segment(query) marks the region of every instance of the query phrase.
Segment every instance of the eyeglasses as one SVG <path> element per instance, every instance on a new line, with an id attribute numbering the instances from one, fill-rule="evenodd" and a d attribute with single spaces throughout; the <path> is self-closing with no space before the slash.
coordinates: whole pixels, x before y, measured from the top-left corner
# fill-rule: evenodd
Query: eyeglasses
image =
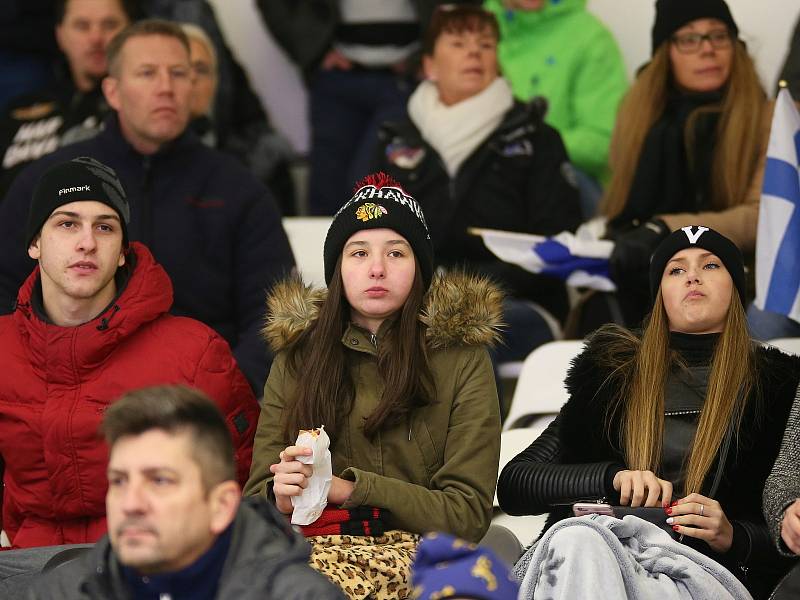
<path id="1" fill-rule="evenodd" d="M 703 42 L 708 40 L 711 45 L 714 49 L 722 49 L 730 47 L 732 40 L 730 32 L 726 29 L 716 29 L 705 34 L 693 33 L 687 33 L 679 35 L 674 35 L 671 39 L 677 48 L 679 52 L 688 54 L 698 52 L 701 48 Z"/>
<path id="2" fill-rule="evenodd" d="M 209 63 L 201 61 L 196 61 L 192 63 L 192 69 L 195 75 L 199 77 L 208 78 L 212 78 L 214 75 L 213 68 Z"/>

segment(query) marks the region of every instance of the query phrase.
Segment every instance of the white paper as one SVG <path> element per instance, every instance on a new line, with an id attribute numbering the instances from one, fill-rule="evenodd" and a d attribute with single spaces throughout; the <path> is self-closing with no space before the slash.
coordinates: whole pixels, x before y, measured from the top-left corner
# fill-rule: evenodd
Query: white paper
<path id="1" fill-rule="evenodd" d="M 313 453 L 309 456 L 298 456 L 297 460 L 305 464 L 312 465 L 313 473 L 301 495 L 292 497 L 293 510 L 291 523 L 297 525 L 309 525 L 319 518 L 327 504 L 327 499 L 332 479 L 332 469 L 331 454 L 329 450 L 330 440 L 322 425 L 318 430 L 301 430 L 294 445 L 313 449 Z"/>

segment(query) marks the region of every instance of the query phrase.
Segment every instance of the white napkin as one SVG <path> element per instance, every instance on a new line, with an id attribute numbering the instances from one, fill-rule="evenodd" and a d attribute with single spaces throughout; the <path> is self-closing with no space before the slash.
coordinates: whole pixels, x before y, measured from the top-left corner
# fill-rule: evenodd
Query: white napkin
<path id="1" fill-rule="evenodd" d="M 307 430 L 300 430 L 295 445 L 313 449 L 313 453 L 309 456 L 298 456 L 297 460 L 305 464 L 313 465 L 313 474 L 309 479 L 307 488 L 305 488 L 300 496 L 291 497 L 293 508 L 291 523 L 297 525 L 309 525 L 318 519 L 327 504 L 327 499 L 332 479 L 332 469 L 331 454 L 329 450 L 330 440 L 322 425 L 319 429 Z"/>

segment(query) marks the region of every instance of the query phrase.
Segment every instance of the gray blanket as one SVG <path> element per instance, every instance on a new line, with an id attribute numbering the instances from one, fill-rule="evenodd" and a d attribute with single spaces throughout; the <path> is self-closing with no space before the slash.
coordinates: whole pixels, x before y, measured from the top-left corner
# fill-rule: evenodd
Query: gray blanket
<path id="1" fill-rule="evenodd" d="M 721 565 L 699 552 L 674 540 L 665 532 L 653 524 L 633 516 L 627 516 L 622 520 L 600 514 L 562 520 L 549 530 L 536 545 L 530 548 L 514 567 L 514 573 L 522 583 L 518 600 L 548 600 L 586 598 L 619 598 L 671 600 L 753 600 L 741 582 Z"/>

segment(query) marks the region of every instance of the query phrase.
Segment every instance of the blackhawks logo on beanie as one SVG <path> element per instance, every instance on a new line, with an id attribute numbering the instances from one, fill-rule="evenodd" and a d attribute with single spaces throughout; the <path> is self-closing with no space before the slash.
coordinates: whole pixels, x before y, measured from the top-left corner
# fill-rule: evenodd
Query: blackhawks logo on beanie
<path id="1" fill-rule="evenodd" d="M 326 282 L 330 284 L 337 261 L 347 240 L 356 232 L 364 229 L 385 228 L 394 230 L 408 241 L 417 259 L 425 287 L 429 286 L 433 273 L 433 246 L 423 211 L 419 203 L 403 189 L 397 181 L 382 171 L 368 176 L 356 184 L 353 196 L 336 213 L 327 234 L 324 247 L 324 261 Z"/>
<path id="2" fill-rule="evenodd" d="M 358 207 L 356 211 L 356 218 L 365 222 L 371 219 L 376 219 L 388 213 L 387 209 L 380 205 L 372 203 L 367 203 Z"/>

